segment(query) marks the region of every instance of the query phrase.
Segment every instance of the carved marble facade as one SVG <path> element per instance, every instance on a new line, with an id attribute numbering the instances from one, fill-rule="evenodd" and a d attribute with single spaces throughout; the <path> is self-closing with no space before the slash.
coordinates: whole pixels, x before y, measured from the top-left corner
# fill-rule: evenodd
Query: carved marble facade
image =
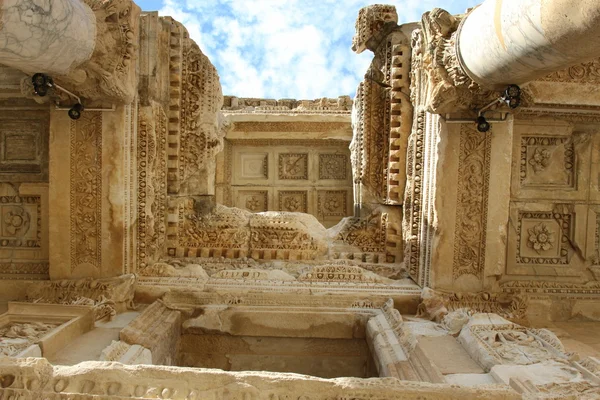
<path id="1" fill-rule="evenodd" d="M 156 12 L 142 12 L 131 0 L 93 1 L 64 0 L 65 34 L 48 38 L 47 48 L 62 54 L 62 60 L 38 47 L 29 55 L 0 43 L 4 66 L 0 66 L 0 398 L 327 399 L 491 399 L 600 398 L 600 206 L 598 62 L 593 43 L 564 47 L 565 34 L 554 18 L 541 20 L 557 34 L 542 43 L 553 59 L 520 66 L 514 37 L 507 33 L 503 48 L 489 38 L 491 0 L 459 16 L 434 8 L 417 22 L 399 25 L 395 6 L 373 5 L 359 10 L 352 50 L 373 52 L 373 59 L 353 98 L 306 100 L 223 97 L 217 71 L 180 22 Z M 21 1 L 0 7 L 0 37 L 18 37 L 34 28 L 51 33 L 58 9 L 29 8 L 33 15 L 47 18 L 38 28 L 5 22 L 32 2 Z M 471 57 L 481 38 L 465 35 L 476 26 L 496 56 L 487 68 Z M 521 104 L 512 110 L 500 100 L 480 111 L 503 93 L 506 83 L 521 84 Z M 72 95 L 50 86 L 46 96 L 37 96 L 30 75 L 42 71 Z M 502 2 L 499 32 L 514 23 L 522 2 Z M 70 119 L 66 112 L 76 99 L 86 106 L 79 119 Z M 504 82 L 502 64 L 514 69 L 519 82 Z M 492 129 L 480 133 L 474 119 L 485 114 Z M 64 49 L 64 41 L 88 27 L 72 49 Z"/>

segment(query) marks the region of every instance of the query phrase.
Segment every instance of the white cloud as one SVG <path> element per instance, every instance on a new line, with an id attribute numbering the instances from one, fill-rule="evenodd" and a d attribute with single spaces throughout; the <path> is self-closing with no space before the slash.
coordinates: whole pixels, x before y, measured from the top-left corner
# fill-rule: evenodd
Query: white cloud
<path id="1" fill-rule="evenodd" d="M 370 0 L 251 0 L 219 0 L 189 1 L 164 0 L 159 11 L 160 15 L 169 15 L 184 24 L 192 37 L 218 69 L 224 93 L 244 97 L 290 98 L 307 99 L 345 95 L 353 95 L 372 58 L 372 54 L 367 51 L 357 56 L 350 49 L 356 17 L 360 8 L 378 1 Z M 458 13 L 480 2 L 476 0 L 446 1 L 436 0 L 393 0 L 383 2 L 396 5 L 401 23 L 419 20 L 422 13 L 436 6 Z M 146 10 L 145 0 L 138 2 Z"/>

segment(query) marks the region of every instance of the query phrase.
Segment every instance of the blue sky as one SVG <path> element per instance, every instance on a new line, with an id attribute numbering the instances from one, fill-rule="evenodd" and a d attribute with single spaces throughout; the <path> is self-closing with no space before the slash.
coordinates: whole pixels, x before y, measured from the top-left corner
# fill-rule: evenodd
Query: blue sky
<path id="1" fill-rule="evenodd" d="M 311 99 L 344 95 L 353 95 L 372 58 L 372 53 L 368 51 L 356 56 L 350 49 L 356 16 L 361 7 L 374 3 L 395 4 L 399 17 L 399 23 L 418 21 L 423 13 L 435 7 L 441 7 L 453 13 L 461 13 L 483 0 L 398 0 L 392 1 L 343 0 L 135 0 L 144 11 L 159 11 L 160 15 L 171 16 L 185 25 L 192 37 L 216 67 L 219 73 L 224 94 L 249 97 Z"/>

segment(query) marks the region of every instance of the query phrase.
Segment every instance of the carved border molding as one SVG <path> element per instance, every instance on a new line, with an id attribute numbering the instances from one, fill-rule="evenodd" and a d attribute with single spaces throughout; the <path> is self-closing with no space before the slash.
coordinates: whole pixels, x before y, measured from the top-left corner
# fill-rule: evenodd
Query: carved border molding
<path id="1" fill-rule="evenodd" d="M 460 141 L 456 214 L 453 269 L 453 280 L 463 275 L 470 274 L 481 280 L 485 263 L 486 233 L 490 170 L 491 142 L 492 131 L 482 134 L 469 126 L 462 124 L 460 132 Z"/>
<path id="2" fill-rule="evenodd" d="M 233 131 L 250 132 L 324 132 L 342 130 L 348 129 L 348 122 L 318 122 L 296 121 L 290 122 L 278 121 L 266 122 L 258 121 L 256 122 L 248 121 L 233 122 Z"/>
<path id="3" fill-rule="evenodd" d="M 70 240 L 71 272 L 80 264 L 88 264 L 98 269 L 101 267 L 102 233 L 101 225 L 102 221 L 102 112 L 85 112 L 79 120 L 70 122 Z"/>
<path id="4" fill-rule="evenodd" d="M 590 299 L 591 296 L 600 296 L 600 281 L 593 281 L 585 284 L 565 282 L 520 280 L 508 281 L 500 283 L 501 290 L 506 293 L 519 293 L 535 295 L 552 295 L 565 296 L 571 298 Z"/>
<path id="5" fill-rule="evenodd" d="M 405 192 L 404 207 L 403 230 L 405 238 L 405 255 L 404 259 L 406 268 L 413 279 L 422 284 L 419 279 L 421 248 L 422 239 L 421 232 L 423 201 L 423 181 L 424 161 L 425 123 L 426 116 L 425 111 L 421 110 L 416 115 L 414 122 L 414 130 L 409 139 L 407 154 L 407 186 Z"/>
<path id="6" fill-rule="evenodd" d="M 167 117 L 162 107 L 154 103 L 151 107 L 140 107 L 138 114 L 138 131 L 137 154 L 138 158 L 137 201 L 137 247 L 136 252 L 138 269 L 142 270 L 156 260 L 160 253 L 165 240 L 166 230 L 167 188 Z"/>

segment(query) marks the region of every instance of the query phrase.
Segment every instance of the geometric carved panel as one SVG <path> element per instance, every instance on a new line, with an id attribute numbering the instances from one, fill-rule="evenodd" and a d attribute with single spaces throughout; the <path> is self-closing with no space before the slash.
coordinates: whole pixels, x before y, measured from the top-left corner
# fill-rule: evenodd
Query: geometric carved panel
<path id="1" fill-rule="evenodd" d="M 572 138 L 561 136 L 556 137 L 544 136 L 522 136 L 521 141 L 520 172 L 520 181 L 522 187 L 533 188 L 573 188 L 575 183 L 574 174 L 575 156 Z"/>
<path id="2" fill-rule="evenodd" d="M 342 154 L 319 154 L 319 179 L 326 179 L 345 180 L 347 176 L 347 157 Z"/>
<path id="3" fill-rule="evenodd" d="M 318 213 L 320 218 L 335 217 L 343 217 L 347 216 L 347 204 L 346 200 L 347 196 L 347 191 L 343 190 L 330 190 L 326 191 L 318 191 Z"/>
<path id="4" fill-rule="evenodd" d="M 279 161 L 278 165 L 279 175 L 279 179 L 305 180 L 308 179 L 308 153 L 288 153 L 286 154 L 279 154 Z"/>
<path id="5" fill-rule="evenodd" d="M 295 212 L 299 212 L 306 213 L 308 208 L 307 201 L 307 191 L 278 191 L 278 203 L 280 211 Z"/>
<path id="6" fill-rule="evenodd" d="M 241 170 L 240 173 L 240 178 L 247 179 L 268 179 L 268 153 L 255 153 L 253 154 L 241 154 L 240 157 Z"/>

